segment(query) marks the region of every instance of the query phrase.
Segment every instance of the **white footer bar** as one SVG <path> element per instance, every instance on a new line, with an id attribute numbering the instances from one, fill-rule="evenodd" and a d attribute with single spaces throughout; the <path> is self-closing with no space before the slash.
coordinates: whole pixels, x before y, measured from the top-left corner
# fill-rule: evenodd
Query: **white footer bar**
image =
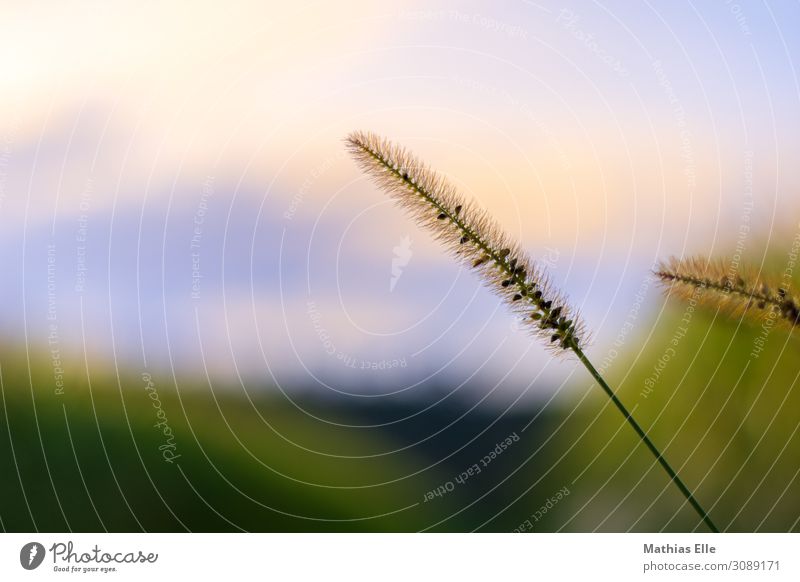
<path id="1" fill-rule="evenodd" d="M 0 534 L 0 580 L 174 580 L 178 577 L 197 576 L 201 579 L 254 580 L 397 581 L 445 579 L 462 581 L 591 579 L 598 580 L 800 580 L 800 534 L 312 534 Z"/>

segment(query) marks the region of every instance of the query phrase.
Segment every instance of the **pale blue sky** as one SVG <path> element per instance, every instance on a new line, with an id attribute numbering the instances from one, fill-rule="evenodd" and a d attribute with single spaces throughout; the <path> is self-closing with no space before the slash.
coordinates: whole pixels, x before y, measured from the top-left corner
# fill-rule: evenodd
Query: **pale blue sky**
<path id="1" fill-rule="evenodd" d="M 584 310 L 599 356 L 608 349 L 654 259 L 673 254 L 704 252 L 730 255 L 738 241 L 756 253 L 769 238 L 774 252 L 798 226 L 800 93 L 797 69 L 800 4 L 781 2 L 552 2 L 345 3 L 295 3 L 275 9 L 254 3 L 119 4 L 49 2 L 7 8 L 0 30 L 0 208 L 6 278 L 0 317 L 12 339 L 47 347 L 47 244 L 55 244 L 59 338 L 63 349 L 117 358 L 131 367 L 170 366 L 196 372 L 202 357 L 213 374 L 277 380 L 366 394 L 394 391 L 436 373 L 456 378 L 478 377 L 495 384 L 539 375 L 556 385 L 573 371 L 570 363 L 549 361 L 470 274 L 454 268 L 436 246 L 373 188 L 342 153 L 341 138 L 353 128 L 373 129 L 409 146 L 492 211 L 538 257 L 553 264 L 553 276 Z M 408 235 L 412 255 L 391 291 L 393 249 Z M 354 370 L 341 363 L 349 357 L 368 364 L 405 358 L 407 366 L 393 371 Z M 639 326 L 663 307 L 663 298 L 650 286 Z M 207 204 L 199 251 L 189 245 L 200 204 Z M 85 258 L 85 287 L 75 291 L 80 256 Z M 193 274 L 200 274 L 199 296 L 191 298 Z M 203 196 L 210 175 L 212 195 Z M 320 312 L 314 321 L 308 301 Z"/>

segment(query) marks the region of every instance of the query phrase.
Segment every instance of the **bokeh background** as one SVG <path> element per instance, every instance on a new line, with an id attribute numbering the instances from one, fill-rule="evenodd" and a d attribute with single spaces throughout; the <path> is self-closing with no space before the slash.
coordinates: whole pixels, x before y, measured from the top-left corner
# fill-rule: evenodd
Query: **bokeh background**
<path id="1" fill-rule="evenodd" d="M 0 308 L 0 527 L 7 531 L 690 531 L 703 526 L 575 359 L 551 357 L 470 273 L 461 269 L 363 177 L 345 154 L 341 138 L 354 129 L 373 130 L 407 146 L 489 210 L 540 261 L 583 313 L 594 339 L 588 352 L 723 529 L 731 531 L 800 530 L 799 342 L 791 333 L 666 300 L 650 273 L 659 258 L 703 253 L 781 274 L 800 238 L 800 146 L 799 7 L 795 2 L 715 2 L 199 2 L 43 2 L 6 4 L 0 24 Z"/>

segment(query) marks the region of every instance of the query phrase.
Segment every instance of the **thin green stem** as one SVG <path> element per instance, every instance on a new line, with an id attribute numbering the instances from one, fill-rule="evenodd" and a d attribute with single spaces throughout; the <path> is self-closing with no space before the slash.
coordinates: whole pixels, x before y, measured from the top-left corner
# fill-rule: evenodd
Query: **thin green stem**
<path id="1" fill-rule="evenodd" d="M 552 328 L 554 333 L 550 342 L 560 339 L 560 347 L 572 350 L 609 397 L 667 473 L 711 531 L 719 531 L 705 511 L 666 460 L 581 350 L 574 334 L 575 328 L 573 323 L 565 317 L 557 318 L 562 306 L 553 306 L 551 301 L 543 296 L 542 290 L 533 293 L 539 282 L 529 282 L 526 273 L 516 266 L 517 258 L 509 257 L 510 249 L 499 249 L 489 241 L 485 239 L 480 229 L 471 227 L 460 212 L 460 205 L 449 208 L 434 192 L 430 192 L 408 173 L 407 169 L 394 163 L 378 150 L 356 139 L 352 143 L 362 152 L 366 153 L 397 180 L 415 192 L 434 209 L 438 220 L 449 219 L 462 234 L 461 245 L 468 240 L 484 254 L 478 261 L 490 260 L 505 276 L 503 288 L 513 283 L 519 290 L 513 301 L 525 299 L 539 317 L 541 329 Z M 472 266 L 478 266 L 482 262 L 477 262 Z"/>
<path id="2" fill-rule="evenodd" d="M 633 417 L 579 347 L 573 343 L 571 348 L 592 376 L 606 393 L 634 430 L 641 440 L 653 454 L 657 460 L 709 529 L 715 533 L 720 532 L 707 513 L 667 461 Z"/>

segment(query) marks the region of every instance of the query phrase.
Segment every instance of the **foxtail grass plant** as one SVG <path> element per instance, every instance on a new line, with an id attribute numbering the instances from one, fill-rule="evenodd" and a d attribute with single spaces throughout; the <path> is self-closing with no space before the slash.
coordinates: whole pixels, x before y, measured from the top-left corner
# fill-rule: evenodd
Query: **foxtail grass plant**
<path id="1" fill-rule="evenodd" d="M 476 271 L 490 289 L 497 293 L 526 324 L 533 334 L 542 340 L 551 351 L 560 354 L 572 354 L 582 363 L 665 471 L 708 528 L 714 532 L 719 531 L 707 513 L 594 366 L 583 351 L 587 341 L 585 328 L 578 314 L 552 285 L 544 269 L 528 257 L 517 242 L 510 238 L 490 215 L 471 201 L 467 200 L 441 176 L 422 163 L 406 150 L 372 133 L 355 131 L 346 138 L 346 145 L 361 169 L 366 173 L 422 226 L 429 230 L 462 264 Z"/>
<path id="2" fill-rule="evenodd" d="M 791 281 L 785 277 L 782 283 L 757 275 L 752 268 L 745 267 L 732 272 L 726 260 L 713 260 L 700 256 L 681 259 L 673 257 L 659 264 L 655 273 L 665 287 L 668 294 L 684 300 L 695 298 L 698 302 L 735 316 L 745 315 L 757 319 L 771 319 L 791 328 L 800 326 L 800 300 L 790 292 Z"/>

